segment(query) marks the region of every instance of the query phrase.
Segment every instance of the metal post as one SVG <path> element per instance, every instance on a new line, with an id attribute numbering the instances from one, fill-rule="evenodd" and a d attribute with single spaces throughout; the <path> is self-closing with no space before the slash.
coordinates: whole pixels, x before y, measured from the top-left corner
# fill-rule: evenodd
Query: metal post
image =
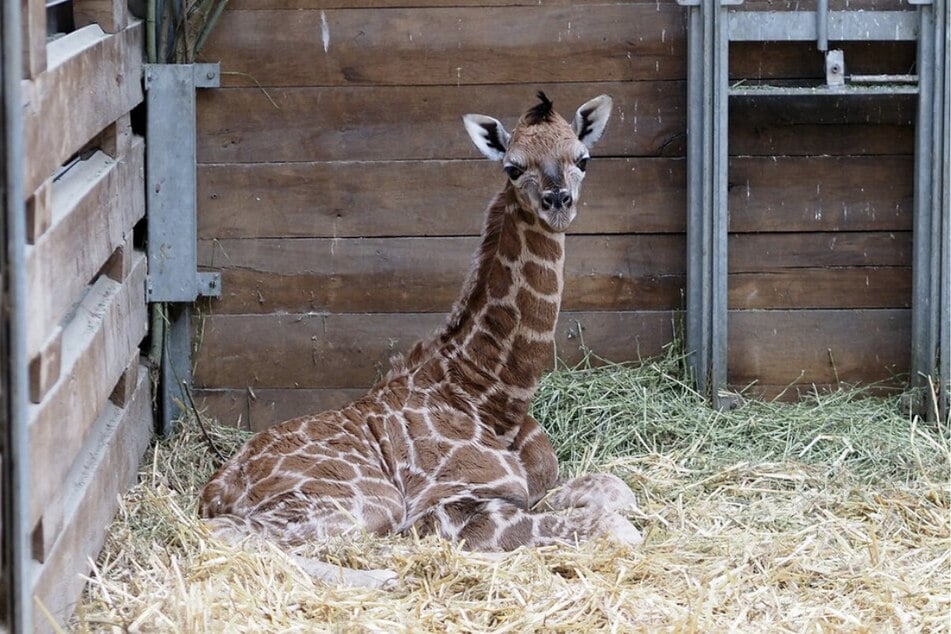
<path id="1" fill-rule="evenodd" d="M 190 316 L 189 305 L 200 296 L 220 296 L 220 274 L 197 272 L 197 248 L 196 103 L 195 88 L 218 86 L 220 77 L 218 64 L 148 64 L 145 68 L 145 84 L 147 92 L 147 179 L 148 241 L 147 252 L 149 267 L 147 290 L 148 302 L 165 303 L 164 316 L 165 322 L 160 335 L 161 371 L 159 434 L 172 433 L 174 421 L 180 417 L 192 382 L 191 362 Z"/>
<path id="2" fill-rule="evenodd" d="M 737 4 L 736 0 L 677 0 L 689 8 L 687 89 L 688 111 L 688 142 L 687 301 L 686 332 L 688 359 L 700 392 L 711 397 L 716 406 L 720 406 L 720 392 L 727 384 L 727 241 L 728 227 L 727 200 L 728 154 L 728 50 L 729 42 L 727 4 Z"/>
<path id="3" fill-rule="evenodd" d="M 2 445 L 3 548 L 4 572 L 8 583 L 6 600 L 7 624 L 12 632 L 32 632 L 32 578 L 30 508 L 30 461 L 27 424 L 26 295 L 24 248 L 26 240 L 23 181 L 24 142 L 20 88 L 21 74 L 21 2 L 4 2 L 0 19 L 0 41 L 2 45 L 2 143 L 3 169 L 2 180 L 3 206 L 0 235 L 0 264 L 5 282 L 5 345 L 0 353 L 6 355 L 7 364 L 1 385 L 3 408 L 0 418 L 4 418 Z"/>
<path id="4" fill-rule="evenodd" d="M 934 6 L 936 29 L 936 76 L 942 84 L 935 94 L 941 95 L 941 105 L 936 113 L 943 129 L 937 132 L 939 143 L 936 147 L 936 180 L 940 188 L 940 194 L 935 196 L 940 221 L 941 283 L 939 308 L 940 340 L 940 415 L 946 423 L 951 419 L 951 172 L 951 109 L 951 28 L 949 24 L 951 13 L 947 0 L 935 0 Z"/>
<path id="5" fill-rule="evenodd" d="M 939 379 L 939 410 L 947 410 L 948 354 L 948 277 L 948 259 L 951 255 L 947 249 L 948 200 L 947 121 L 948 103 L 947 56 L 947 0 L 936 0 L 919 6 L 919 29 L 917 62 L 919 91 L 915 151 L 915 199 L 913 229 L 913 283 L 911 361 L 911 385 L 923 396 L 927 396 L 931 380 Z M 936 413 L 930 398 L 926 397 L 918 403 L 918 412 L 932 418 Z"/>

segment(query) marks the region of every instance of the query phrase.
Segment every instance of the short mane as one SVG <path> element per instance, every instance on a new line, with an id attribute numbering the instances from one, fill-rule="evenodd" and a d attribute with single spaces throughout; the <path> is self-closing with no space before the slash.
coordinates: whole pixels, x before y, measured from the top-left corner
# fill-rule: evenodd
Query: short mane
<path id="1" fill-rule="evenodd" d="M 553 114 L 553 103 L 543 91 L 539 91 L 536 96 L 540 99 L 540 103 L 531 108 L 525 115 L 524 120 L 525 124 L 529 125 L 533 125 L 545 122 L 550 122 Z"/>

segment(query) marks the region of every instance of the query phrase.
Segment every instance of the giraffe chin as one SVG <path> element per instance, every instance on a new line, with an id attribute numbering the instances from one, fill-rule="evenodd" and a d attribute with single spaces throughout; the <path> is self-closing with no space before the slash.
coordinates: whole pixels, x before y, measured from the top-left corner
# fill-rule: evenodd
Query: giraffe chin
<path id="1" fill-rule="evenodd" d="M 556 233 L 565 233 L 577 214 L 575 207 L 566 209 L 550 210 L 539 211 L 538 217 L 549 230 Z"/>

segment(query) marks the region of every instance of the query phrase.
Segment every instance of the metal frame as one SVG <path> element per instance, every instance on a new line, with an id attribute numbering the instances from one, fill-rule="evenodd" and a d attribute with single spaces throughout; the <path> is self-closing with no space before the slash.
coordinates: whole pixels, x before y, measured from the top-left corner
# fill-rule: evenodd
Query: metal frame
<path id="1" fill-rule="evenodd" d="M 197 249 L 196 104 L 195 89 L 220 86 L 219 64 L 146 64 L 144 72 L 147 95 L 147 132 L 146 161 L 148 242 L 147 251 L 149 270 L 147 285 L 147 300 L 153 303 L 166 303 L 158 320 L 153 320 L 152 336 L 160 339 L 161 372 L 159 432 L 166 435 L 172 431 L 174 422 L 181 414 L 192 382 L 191 361 L 190 304 L 200 296 L 220 296 L 220 274 L 197 272 Z"/>
<path id="2" fill-rule="evenodd" d="M 23 181 L 24 143 L 20 83 L 22 74 L 21 43 L 21 2 L 4 2 L 0 15 L 0 41 L 2 45 L 2 130 L 1 134 L 3 208 L 0 220 L 0 291 L 5 295 L 0 302 L 3 315 L 0 319 L 4 339 L 0 354 L 5 355 L 0 392 L 3 459 L 2 463 L 3 572 L 7 585 L 6 607 L 9 630 L 15 632 L 29 632 L 33 630 L 32 574 L 30 508 L 30 460 L 27 423 L 26 296 L 24 248 L 26 240 Z"/>
<path id="3" fill-rule="evenodd" d="M 686 342 L 689 362 L 700 392 L 710 396 L 717 407 L 730 406 L 727 382 L 727 235 L 728 96 L 737 95 L 752 97 L 771 95 L 877 95 L 918 94 L 916 137 L 911 385 L 922 389 L 933 376 L 940 380 L 938 409 L 947 417 L 951 326 L 951 286 L 949 234 L 948 170 L 951 165 L 948 155 L 949 61 L 947 0 L 909 0 L 919 5 L 918 12 L 872 11 L 828 11 L 828 0 L 818 0 L 817 11 L 789 12 L 746 12 L 729 9 L 743 0 L 676 0 L 688 9 L 688 138 L 687 161 L 688 182 Z M 730 41 L 814 41 L 826 55 L 827 85 L 818 86 L 729 85 L 727 71 Z M 842 52 L 827 49 L 830 40 L 918 42 L 918 76 L 872 77 L 866 84 L 844 84 Z M 929 413 L 928 408 L 920 402 L 919 410 Z"/>

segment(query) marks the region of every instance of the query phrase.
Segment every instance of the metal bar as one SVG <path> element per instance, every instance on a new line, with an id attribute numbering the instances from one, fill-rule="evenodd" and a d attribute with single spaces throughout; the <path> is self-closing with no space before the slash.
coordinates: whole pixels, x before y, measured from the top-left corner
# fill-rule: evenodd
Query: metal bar
<path id="1" fill-rule="evenodd" d="M 24 147 L 21 90 L 21 51 L 22 23 L 20 2 L 4 2 L 0 19 L 0 27 L 3 118 L 2 129 L 3 173 L 3 265 L 8 283 L 7 294 L 9 322 L 7 336 L 8 371 L 3 388 L 6 392 L 3 467 L 3 543 L 7 591 L 7 624 L 12 632 L 33 632 L 32 576 L 30 509 L 30 460 L 27 423 L 26 326 L 27 312 L 25 270 L 25 245 L 26 239 L 23 180 Z"/>
<path id="2" fill-rule="evenodd" d="M 714 41 L 712 55 L 714 60 L 713 85 L 713 100 L 715 115 L 712 130 L 713 148 L 712 165 L 713 181 L 710 186 L 713 191 L 713 202 L 711 224 L 711 302 L 710 306 L 711 354 L 711 393 L 715 407 L 721 407 L 721 391 L 725 389 L 727 381 L 728 304 L 727 297 L 728 268 L 727 255 L 728 220 L 728 176 L 729 154 L 728 145 L 729 93 L 728 61 L 729 57 L 728 16 L 726 7 L 718 6 L 712 12 Z"/>
<path id="3" fill-rule="evenodd" d="M 942 84 L 936 91 L 936 95 L 940 95 L 940 106 L 937 111 L 942 131 L 935 131 L 941 143 L 937 146 L 936 165 L 940 195 L 935 197 L 939 217 L 941 221 L 941 280 L 939 320 L 940 328 L 940 393 L 939 414 L 946 423 L 951 421 L 951 172 L 951 121 L 951 80 L 949 62 L 951 54 L 951 28 L 949 24 L 949 8 L 947 0 L 935 0 L 934 7 L 936 30 L 936 76 Z"/>
<path id="4" fill-rule="evenodd" d="M 703 30 L 704 26 L 703 13 L 699 5 L 688 8 L 687 93 L 687 253 L 686 342 L 689 364 L 700 392 L 704 393 L 707 387 L 708 347 L 705 336 L 703 308 L 705 304 L 703 297 L 704 262 L 705 244 L 702 230 L 704 217 L 702 168 L 704 161 L 703 147 L 705 91 L 704 87 L 705 63 Z"/>
<path id="5" fill-rule="evenodd" d="M 941 270 L 933 244 L 932 191 L 933 179 L 932 151 L 934 147 L 934 76 L 934 16 L 930 7 L 921 7 L 919 11 L 920 19 L 920 35 L 917 60 L 919 80 L 919 93 L 916 128 L 914 206 L 913 229 L 911 363 L 911 386 L 922 393 L 928 385 L 928 378 L 934 375 L 937 349 L 937 323 L 933 314 L 936 308 L 936 271 Z"/>
<path id="6" fill-rule="evenodd" d="M 190 309 L 188 304 L 182 303 L 167 304 L 166 322 L 164 330 L 163 350 L 161 368 L 161 377 L 162 387 L 160 397 L 161 409 L 157 432 L 167 436 L 175 431 L 175 422 L 185 413 L 188 400 L 184 390 L 190 389 L 192 384 L 190 323 Z"/>
<path id="7" fill-rule="evenodd" d="M 847 84 L 840 86 L 792 86 L 753 84 L 739 84 L 729 88 L 730 95 L 748 97 L 771 96 L 802 96 L 821 97 L 860 96 L 917 95 L 919 91 L 917 86 L 905 84 L 893 85 L 863 85 Z"/>
<path id="8" fill-rule="evenodd" d="M 147 131 L 149 142 L 146 149 L 147 157 L 148 258 L 149 262 L 148 297 L 149 302 L 193 302 L 199 295 L 220 296 L 220 275 L 197 272 L 196 167 L 195 88 L 218 86 L 218 64 L 187 65 L 183 64 L 148 64 L 145 68 L 148 110 Z"/>
<path id="9" fill-rule="evenodd" d="M 828 29 L 828 0 L 818 0 L 817 9 L 815 13 L 817 37 L 817 46 L 819 51 L 825 53 L 828 49 L 829 36 Z"/>
<path id="10" fill-rule="evenodd" d="M 826 39 L 834 41 L 914 41 L 918 34 L 918 17 L 914 11 L 832 11 L 827 13 L 827 28 Z M 732 11 L 729 16 L 729 40 L 734 41 L 819 41 L 817 17 L 812 11 L 766 12 Z"/>

